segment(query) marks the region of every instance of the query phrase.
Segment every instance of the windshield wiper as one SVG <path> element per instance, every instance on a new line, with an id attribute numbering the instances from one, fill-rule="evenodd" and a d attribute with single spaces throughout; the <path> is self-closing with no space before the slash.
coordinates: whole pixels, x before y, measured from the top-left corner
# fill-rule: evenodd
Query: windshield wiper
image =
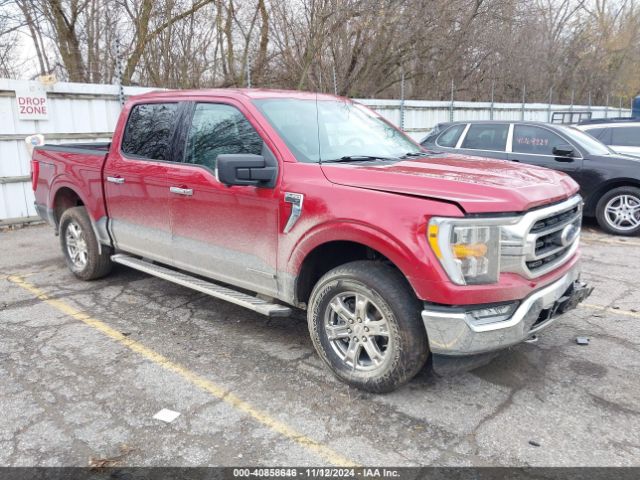
<path id="1" fill-rule="evenodd" d="M 400 157 L 400 158 L 415 157 L 422 157 L 430 155 L 426 152 L 409 152 Z"/>
<path id="2" fill-rule="evenodd" d="M 347 162 L 372 161 L 379 160 L 386 160 L 397 161 L 399 158 L 395 157 L 377 156 L 363 155 L 347 155 L 349 156 L 344 156 L 337 159 L 323 160 L 322 163 Z"/>

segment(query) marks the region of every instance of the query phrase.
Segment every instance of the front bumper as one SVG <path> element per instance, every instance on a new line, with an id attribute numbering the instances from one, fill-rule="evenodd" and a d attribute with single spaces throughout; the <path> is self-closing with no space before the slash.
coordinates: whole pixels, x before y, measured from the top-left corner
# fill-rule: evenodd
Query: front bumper
<path id="1" fill-rule="evenodd" d="M 471 306 L 457 307 L 430 306 L 422 311 L 422 317 L 429 341 L 431 352 L 436 355 L 461 356 L 480 354 L 499 350 L 523 341 L 552 323 L 558 315 L 576 307 L 578 303 L 587 298 L 593 289 L 578 281 L 579 269 L 577 264 L 560 279 L 534 292 L 524 299 L 509 318 L 496 321 L 485 318 L 480 322 L 467 312 L 475 308 Z"/>

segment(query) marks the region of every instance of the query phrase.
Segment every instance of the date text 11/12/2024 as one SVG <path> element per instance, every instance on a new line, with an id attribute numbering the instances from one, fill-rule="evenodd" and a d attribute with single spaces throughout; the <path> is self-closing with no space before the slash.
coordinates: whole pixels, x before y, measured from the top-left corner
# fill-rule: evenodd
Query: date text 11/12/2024
<path id="1" fill-rule="evenodd" d="M 247 478 L 254 477 L 263 478 L 286 477 L 323 478 L 396 478 L 400 477 L 400 473 L 397 469 L 379 468 L 242 468 L 233 470 L 233 478 Z"/>

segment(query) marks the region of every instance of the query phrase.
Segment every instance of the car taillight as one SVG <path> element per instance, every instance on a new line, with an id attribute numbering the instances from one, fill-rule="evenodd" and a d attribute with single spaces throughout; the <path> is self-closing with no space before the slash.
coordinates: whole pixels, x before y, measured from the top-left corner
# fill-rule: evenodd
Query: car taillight
<path id="1" fill-rule="evenodd" d="M 32 188 L 34 192 L 36 189 L 37 184 L 39 176 L 39 162 L 35 160 L 31 160 L 31 178 Z"/>

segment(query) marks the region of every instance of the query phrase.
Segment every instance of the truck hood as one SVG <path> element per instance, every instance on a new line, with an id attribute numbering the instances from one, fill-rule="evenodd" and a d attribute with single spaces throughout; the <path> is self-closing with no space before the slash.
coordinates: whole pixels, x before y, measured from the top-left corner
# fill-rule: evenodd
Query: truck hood
<path id="1" fill-rule="evenodd" d="M 578 184 L 565 174 L 554 170 L 511 162 L 470 156 L 445 154 L 404 160 L 393 164 L 379 163 L 322 164 L 323 171 L 329 181 L 342 185 L 417 196 L 456 203 L 467 213 L 523 212 L 536 207 L 563 200 L 575 194 L 579 189 Z"/>

